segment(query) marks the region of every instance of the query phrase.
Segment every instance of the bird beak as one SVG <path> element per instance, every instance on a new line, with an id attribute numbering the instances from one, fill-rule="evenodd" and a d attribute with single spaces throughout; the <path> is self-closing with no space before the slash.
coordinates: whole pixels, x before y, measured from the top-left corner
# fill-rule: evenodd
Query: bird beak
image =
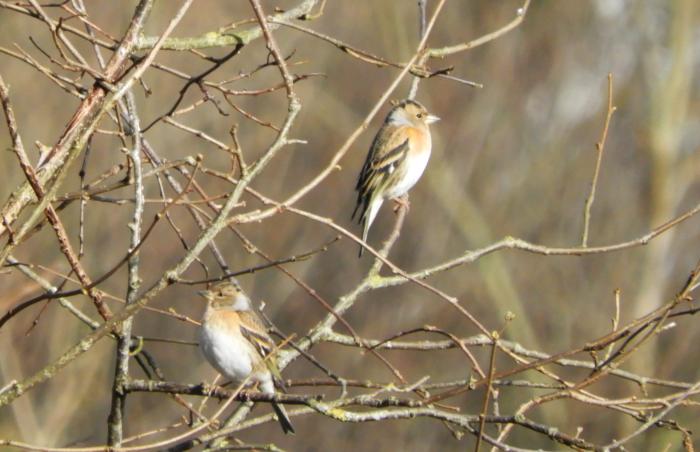
<path id="1" fill-rule="evenodd" d="M 434 115 L 431 115 L 429 114 L 426 119 L 426 123 L 429 124 L 435 123 L 436 122 L 442 119 Z"/>
<path id="2" fill-rule="evenodd" d="M 209 297 L 209 291 L 205 290 L 201 290 L 197 292 L 197 294 L 206 299 L 210 298 Z"/>

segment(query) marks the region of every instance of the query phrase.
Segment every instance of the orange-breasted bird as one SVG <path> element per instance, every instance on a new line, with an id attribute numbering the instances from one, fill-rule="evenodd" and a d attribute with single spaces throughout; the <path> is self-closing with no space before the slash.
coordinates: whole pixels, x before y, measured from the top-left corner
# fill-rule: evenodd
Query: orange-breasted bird
<path id="1" fill-rule="evenodd" d="M 252 307 L 250 299 L 237 285 L 225 282 L 199 293 L 207 300 L 207 306 L 199 332 L 199 347 L 210 364 L 223 375 L 237 383 L 246 381 L 251 384 L 258 383 L 261 391 L 267 394 L 274 394 L 276 388 L 283 392 L 284 386 L 274 355 L 269 356 L 275 348 L 275 343 L 269 335 L 262 321 Z M 272 405 L 284 433 L 295 433 L 294 429 L 287 414 L 282 406 L 273 401 Z"/>
<path id="2" fill-rule="evenodd" d="M 437 116 L 429 114 L 425 107 L 415 100 L 407 99 L 395 105 L 388 114 L 382 126 L 375 137 L 357 181 L 356 190 L 358 194 L 356 206 L 352 215 L 352 219 L 359 212 L 358 222 L 363 226 L 362 240 L 366 242 L 369 229 L 384 201 L 388 199 L 397 200 L 408 192 L 416 183 L 422 175 L 427 165 L 431 152 L 431 138 L 429 125 L 439 120 Z M 360 257 L 363 251 L 362 245 L 360 249 Z"/>

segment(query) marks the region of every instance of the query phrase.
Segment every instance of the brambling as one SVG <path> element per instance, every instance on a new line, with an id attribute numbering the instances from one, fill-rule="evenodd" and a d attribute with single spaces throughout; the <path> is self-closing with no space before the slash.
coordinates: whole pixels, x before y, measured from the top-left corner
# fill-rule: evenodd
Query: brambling
<path id="1" fill-rule="evenodd" d="M 261 391 L 267 394 L 274 394 L 276 388 L 284 392 L 284 386 L 274 355 L 268 357 L 275 347 L 275 343 L 269 335 L 261 319 L 253 309 L 250 300 L 237 285 L 226 282 L 215 285 L 212 289 L 198 292 L 208 301 L 199 332 L 199 347 L 210 364 L 223 375 L 235 382 L 240 383 L 247 379 L 249 384 L 258 383 Z M 284 433 L 295 433 L 289 418 L 282 406 L 273 401 L 272 405 Z"/>
<path id="2" fill-rule="evenodd" d="M 382 126 L 375 137 L 359 176 L 356 188 L 358 195 L 356 206 L 352 215 L 352 219 L 359 212 L 358 222 L 363 225 L 363 241 L 367 240 L 369 229 L 385 199 L 392 199 L 405 204 L 397 199 L 406 194 L 416 183 L 424 172 L 431 153 L 431 137 L 428 125 L 441 119 L 428 113 L 424 106 L 414 100 L 407 99 L 394 106 L 388 114 Z M 360 257 L 364 248 L 360 247 Z"/>

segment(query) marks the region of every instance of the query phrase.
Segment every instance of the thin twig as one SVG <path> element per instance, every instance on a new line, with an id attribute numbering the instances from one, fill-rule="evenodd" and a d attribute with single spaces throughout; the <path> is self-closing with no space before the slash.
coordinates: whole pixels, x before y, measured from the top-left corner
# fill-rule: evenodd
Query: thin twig
<path id="1" fill-rule="evenodd" d="M 591 214 L 591 209 L 594 202 L 603 154 L 607 138 L 610 123 L 616 108 L 613 104 L 613 76 L 611 72 L 608 75 L 608 99 L 606 116 L 602 133 L 601 138 L 596 144 L 597 157 L 593 176 L 591 184 L 590 194 L 586 200 L 584 210 L 584 221 L 581 244 L 584 248 L 588 246 L 589 229 Z"/>
<path id="2" fill-rule="evenodd" d="M 499 340 L 499 334 L 495 330 L 492 334 L 492 339 L 493 343 L 491 349 L 489 365 L 489 370 L 481 412 L 479 416 L 480 420 L 478 434 L 474 450 L 475 452 L 479 452 L 483 438 L 486 418 L 488 411 L 489 397 L 493 388 L 493 384 L 495 369 L 495 359 L 497 348 L 497 344 Z"/>
<path id="3" fill-rule="evenodd" d="M 419 25 L 418 30 L 418 38 L 420 42 L 425 34 L 426 30 L 426 17 L 427 4 L 428 0 L 417 0 Z M 414 75 L 409 91 L 407 98 L 409 99 L 413 99 L 416 97 L 420 80 L 420 76 Z"/>

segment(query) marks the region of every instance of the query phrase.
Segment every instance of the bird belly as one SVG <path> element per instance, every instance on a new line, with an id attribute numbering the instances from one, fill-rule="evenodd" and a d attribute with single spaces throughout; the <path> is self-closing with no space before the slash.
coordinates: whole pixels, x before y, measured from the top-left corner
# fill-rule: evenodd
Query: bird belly
<path id="1" fill-rule="evenodd" d="M 422 175 L 427 165 L 430 155 L 430 148 L 429 150 L 413 155 L 408 155 L 403 163 L 403 168 L 400 169 L 402 172 L 401 176 L 393 186 L 387 188 L 386 198 L 390 199 L 402 196 L 405 194 L 415 185 Z"/>
<path id="2" fill-rule="evenodd" d="M 224 376 L 237 382 L 244 380 L 249 376 L 253 369 L 253 365 L 249 351 L 250 346 L 244 338 L 223 329 L 205 324 L 200 330 L 200 348 L 205 357 L 213 367 L 217 369 Z"/>

